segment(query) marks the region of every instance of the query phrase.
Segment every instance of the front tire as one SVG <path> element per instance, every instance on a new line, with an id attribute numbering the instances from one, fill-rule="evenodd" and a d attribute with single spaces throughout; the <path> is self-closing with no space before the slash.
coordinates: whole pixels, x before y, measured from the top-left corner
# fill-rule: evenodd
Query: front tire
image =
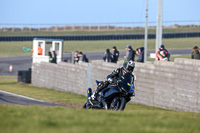
<path id="1" fill-rule="evenodd" d="M 86 109 L 86 105 L 88 101 L 87 99 L 82 108 L 85 109 Z"/>
<path id="2" fill-rule="evenodd" d="M 91 107 L 91 105 L 87 99 L 83 106 L 83 109 L 90 109 Z"/>
<path id="3" fill-rule="evenodd" d="M 113 110 L 117 110 L 115 111 L 120 110 L 124 110 L 126 105 L 126 101 L 124 97 L 119 97 L 119 98 L 115 97 L 112 102 L 111 101 L 110 108 L 108 109 Z M 117 98 L 117 100 L 115 104 L 114 101 L 116 98 Z"/>

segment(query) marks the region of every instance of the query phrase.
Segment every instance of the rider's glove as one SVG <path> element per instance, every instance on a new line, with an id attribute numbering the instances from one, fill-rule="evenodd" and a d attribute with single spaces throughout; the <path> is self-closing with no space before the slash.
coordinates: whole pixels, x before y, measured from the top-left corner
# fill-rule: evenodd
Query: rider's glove
<path id="1" fill-rule="evenodd" d="M 113 81 L 113 79 L 112 78 L 108 78 L 108 80 L 111 84 Z"/>

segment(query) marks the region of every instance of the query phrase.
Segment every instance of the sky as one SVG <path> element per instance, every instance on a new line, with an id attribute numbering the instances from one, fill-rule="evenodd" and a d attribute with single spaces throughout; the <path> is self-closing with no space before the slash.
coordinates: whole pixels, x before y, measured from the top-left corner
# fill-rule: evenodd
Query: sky
<path id="1" fill-rule="evenodd" d="M 145 22 L 145 16 L 146 0 L 0 0 L 1 5 L 0 12 L 0 24 L 70 24 L 93 23 L 106 23 L 129 22 Z M 181 21 L 196 20 L 200 21 L 200 0 L 163 0 L 163 21 Z M 151 21 L 156 22 L 157 14 L 157 0 L 149 0 L 149 15 L 148 20 Z"/>

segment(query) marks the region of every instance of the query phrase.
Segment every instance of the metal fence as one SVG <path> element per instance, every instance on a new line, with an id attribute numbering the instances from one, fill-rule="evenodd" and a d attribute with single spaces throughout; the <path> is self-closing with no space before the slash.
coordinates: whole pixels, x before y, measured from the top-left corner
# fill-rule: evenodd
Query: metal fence
<path id="1" fill-rule="evenodd" d="M 5 23 L 7 24 L 0 23 L 0 32 L 13 31 L 11 32 L 20 31 L 98 31 L 117 30 L 131 30 L 135 29 L 144 28 L 145 26 L 145 22 L 115 22 L 111 23 L 86 23 L 80 24 L 82 23 L 68 24 L 19 24 Z M 200 27 L 200 20 L 188 20 L 186 21 L 163 21 L 163 29 L 167 28 L 186 27 Z M 148 25 L 150 29 L 155 29 L 156 27 L 156 22 L 148 22 Z"/>

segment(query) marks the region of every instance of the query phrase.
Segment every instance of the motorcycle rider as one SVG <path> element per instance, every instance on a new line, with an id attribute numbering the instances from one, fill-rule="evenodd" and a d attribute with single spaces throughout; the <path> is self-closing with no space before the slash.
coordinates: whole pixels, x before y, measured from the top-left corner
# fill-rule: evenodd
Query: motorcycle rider
<path id="1" fill-rule="evenodd" d="M 99 83 L 97 88 L 93 93 L 91 96 L 92 101 L 93 100 L 97 99 L 98 95 L 99 92 L 105 88 L 109 86 L 108 85 L 111 83 L 114 83 L 118 78 L 127 74 L 132 75 L 134 77 L 132 74 L 133 71 L 135 67 L 135 63 L 132 60 L 127 62 L 125 59 L 125 63 L 124 61 L 123 67 L 116 69 L 109 75 L 107 77 L 107 81 L 103 82 L 101 82 Z"/>

